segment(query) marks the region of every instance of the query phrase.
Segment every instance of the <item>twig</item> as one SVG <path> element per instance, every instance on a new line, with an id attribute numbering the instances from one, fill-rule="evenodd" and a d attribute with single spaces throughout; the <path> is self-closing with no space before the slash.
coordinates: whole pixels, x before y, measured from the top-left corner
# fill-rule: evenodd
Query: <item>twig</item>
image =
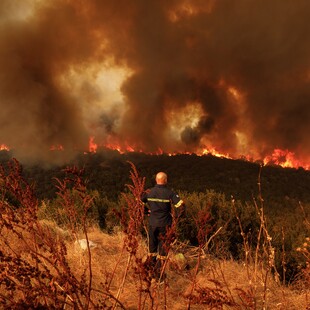
<path id="1" fill-rule="evenodd" d="M 126 267 L 124 273 L 122 281 L 116 296 L 116 300 L 118 300 L 119 300 L 120 295 L 122 290 L 123 290 L 125 281 L 127 276 L 128 272 L 132 257 L 132 254 L 129 254 L 127 261 Z M 112 309 L 116 309 L 115 308 L 117 304 L 117 303 L 115 300 L 115 303 Z"/>
<path id="2" fill-rule="evenodd" d="M 208 247 L 212 239 L 221 231 L 223 227 L 219 227 L 217 231 L 211 236 L 203 247 L 203 249 L 209 250 L 208 249 Z"/>

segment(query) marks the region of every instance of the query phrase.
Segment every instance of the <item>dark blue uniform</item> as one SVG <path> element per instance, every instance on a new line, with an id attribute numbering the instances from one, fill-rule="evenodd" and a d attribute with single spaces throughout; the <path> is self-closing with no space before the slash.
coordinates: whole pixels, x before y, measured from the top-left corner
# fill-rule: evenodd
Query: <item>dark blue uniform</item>
<path id="1" fill-rule="evenodd" d="M 160 257 L 162 256 L 166 256 L 167 254 L 163 246 L 163 241 L 160 235 L 164 238 L 167 228 L 171 226 L 172 222 L 171 208 L 173 206 L 177 208 L 181 206 L 183 202 L 178 195 L 172 190 L 168 189 L 166 185 L 161 185 L 157 184 L 147 193 L 144 194 L 141 199 L 147 206 L 150 211 L 149 224 L 149 250 L 150 254 L 155 256 L 158 253 Z"/>

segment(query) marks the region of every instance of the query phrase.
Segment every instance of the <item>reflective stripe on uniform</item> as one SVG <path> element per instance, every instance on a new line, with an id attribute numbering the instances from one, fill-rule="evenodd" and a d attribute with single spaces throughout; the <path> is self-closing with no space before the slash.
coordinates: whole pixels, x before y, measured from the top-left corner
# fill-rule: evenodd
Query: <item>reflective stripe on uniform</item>
<path id="1" fill-rule="evenodd" d="M 175 206 L 176 208 L 180 207 L 183 203 L 183 200 L 180 200 Z"/>
<path id="2" fill-rule="evenodd" d="M 151 198 L 147 198 L 148 201 L 157 202 L 169 203 L 171 201 L 169 199 L 165 199 Z"/>

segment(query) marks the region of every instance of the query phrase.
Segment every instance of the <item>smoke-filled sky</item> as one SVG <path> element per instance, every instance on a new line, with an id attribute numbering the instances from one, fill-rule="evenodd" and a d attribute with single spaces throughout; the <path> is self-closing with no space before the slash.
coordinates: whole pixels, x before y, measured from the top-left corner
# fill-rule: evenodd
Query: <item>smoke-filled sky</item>
<path id="1" fill-rule="evenodd" d="M 0 143 L 9 146 L 18 158 L 26 160 L 54 160 L 51 148 L 63 148 L 68 159 L 81 150 L 87 150 L 90 136 L 98 145 L 119 144 L 147 152 L 155 152 L 160 149 L 166 152 L 196 151 L 208 148 L 236 157 L 246 155 L 259 159 L 271 154 L 275 148 L 292 151 L 303 163 L 310 163 L 310 27 L 310 0 L 304 0 L 147 0 L 1 0 L 0 5 Z"/>

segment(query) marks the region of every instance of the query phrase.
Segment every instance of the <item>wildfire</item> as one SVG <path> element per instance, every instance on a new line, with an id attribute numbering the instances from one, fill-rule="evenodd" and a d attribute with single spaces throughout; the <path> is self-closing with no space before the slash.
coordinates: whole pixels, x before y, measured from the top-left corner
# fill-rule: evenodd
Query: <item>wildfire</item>
<path id="1" fill-rule="evenodd" d="M 61 145 L 52 145 L 50 148 L 51 151 L 63 151 L 64 149 L 65 148 Z"/>
<path id="2" fill-rule="evenodd" d="M 122 144 L 114 143 L 108 143 L 103 145 L 103 147 L 114 150 L 118 150 L 117 151 L 122 154 L 128 152 L 140 152 L 142 151 L 135 150 L 132 146 L 128 145 L 125 141 L 125 143 L 121 145 Z"/>
<path id="3" fill-rule="evenodd" d="M 307 170 L 310 170 L 310 165 L 297 160 L 294 153 L 287 150 L 275 149 L 271 155 L 266 156 L 263 160 L 264 165 L 277 165 L 281 166 L 285 168 L 295 168 L 302 167 Z M 101 146 L 110 149 L 115 150 L 122 154 L 129 152 L 138 152 L 153 155 L 161 155 L 165 153 L 160 147 L 156 152 L 150 153 L 145 152 L 142 150 L 131 146 L 126 143 L 121 144 L 113 143 L 108 143 Z M 218 151 L 213 147 L 205 147 L 199 149 L 194 152 L 177 152 L 167 153 L 167 155 L 172 156 L 179 154 L 192 154 L 194 153 L 199 156 L 208 155 L 212 155 L 218 157 L 232 159 L 237 159 L 226 153 L 222 153 Z M 89 141 L 89 152 L 94 153 L 98 150 L 98 145 L 94 142 L 94 138 L 92 136 Z M 251 157 L 248 155 L 244 155 L 239 157 L 246 160 L 251 161 Z"/>
<path id="4" fill-rule="evenodd" d="M 94 152 L 94 154 L 97 150 L 98 146 L 94 141 L 94 137 L 92 135 L 89 140 L 89 152 Z"/>
<path id="5" fill-rule="evenodd" d="M 283 167 L 288 167 L 292 168 L 303 167 L 307 170 L 309 170 L 310 166 L 304 164 L 295 158 L 295 153 L 291 152 L 288 150 L 274 149 L 273 153 L 272 154 L 265 157 L 263 161 L 265 165 L 272 164 L 279 165 Z"/>
<path id="6" fill-rule="evenodd" d="M 231 159 L 233 158 L 228 155 L 230 154 L 225 154 L 217 152 L 216 149 L 212 148 L 206 148 L 204 149 L 203 150 L 202 155 L 205 155 L 210 154 L 217 157 L 222 157 Z"/>
<path id="7" fill-rule="evenodd" d="M 162 155 L 164 152 L 159 148 L 156 152 L 150 153 L 144 152 L 143 150 L 134 148 L 126 143 L 122 146 L 119 144 L 112 143 L 108 143 L 103 146 L 105 148 L 116 150 L 121 154 L 133 152 L 139 153 L 143 153 L 151 155 Z"/>
<path id="8" fill-rule="evenodd" d="M 295 154 L 287 150 L 275 149 L 271 155 L 266 156 L 263 160 L 264 165 L 277 165 L 281 166 L 285 168 L 295 168 L 302 167 L 307 170 L 310 169 L 309 165 L 300 161 L 295 158 Z M 208 155 L 212 155 L 218 157 L 230 159 L 238 159 L 231 156 L 227 153 L 222 153 L 218 151 L 213 147 L 207 147 L 194 151 L 196 152 L 179 152 L 167 153 L 167 155 L 172 156 L 179 154 L 192 154 L 194 153 L 199 156 Z M 110 143 L 103 146 L 103 147 L 114 150 L 117 150 L 119 153 L 123 154 L 127 152 L 139 152 L 152 155 L 161 155 L 165 153 L 160 147 L 156 152 L 151 153 L 147 153 L 141 150 L 138 150 L 128 145 L 124 146 L 117 144 Z M 98 148 L 97 144 L 96 147 L 90 147 L 89 152 L 96 152 Z M 247 155 L 244 155 L 239 157 L 251 161 L 251 157 Z"/>
<path id="9" fill-rule="evenodd" d="M 6 150 L 4 151 L 9 151 L 9 147 L 8 146 L 4 144 L 0 144 L 0 151 Z"/>
<path id="10" fill-rule="evenodd" d="M 284 150 L 276 148 L 271 155 L 268 155 L 262 160 L 264 165 L 277 165 L 286 168 L 297 168 L 302 167 L 306 170 L 310 170 L 310 165 L 301 161 L 296 158 L 295 153 L 288 150 Z M 91 136 L 89 139 L 89 146 L 88 153 L 95 153 L 101 148 L 105 148 L 117 151 L 121 154 L 130 152 L 143 153 L 150 155 L 161 155 L 165 153 L 161 148 L 156 151 L 151 153 L 145 152 L 142 150 L 134 147 L 125 142 L 121 144 L 121 143 L 112 142 L 106 143 L 99 145 L 95 142 L 95 137 Z M 166 153 L 168 156 L 174 156 L 178 154 L 195 154 L 199 156 L 210 155 L 223 158 L 234 159 L 238 159 L 231 156 L 227 153 L 222 153 L 218 151 L 213 147 L 206 147 L 195 150 L 195 152 L 187 152 L 189 151 L 178 152 Z M 64 147 L 61 145 L 54 145 L 50 147 L 50 151 L 64 151 Z M 8 151 L 11 149 L 5 144 L 0 144 L 0 151 Z M 253 161 L 253 158 L 247 155 L 244 155 L 239 157 L 249 161 Z"/>

